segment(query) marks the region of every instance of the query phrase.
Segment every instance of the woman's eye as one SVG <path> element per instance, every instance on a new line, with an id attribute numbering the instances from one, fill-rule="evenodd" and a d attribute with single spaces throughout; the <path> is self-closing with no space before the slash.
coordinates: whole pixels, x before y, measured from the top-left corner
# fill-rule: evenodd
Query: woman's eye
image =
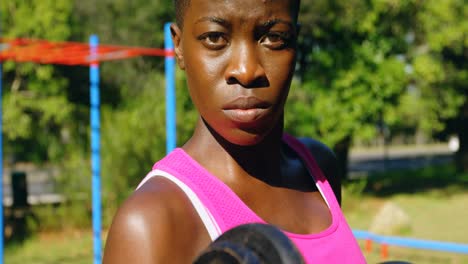
<path id="1" fill-rule="evenodd" d="M 227 44 L 228 43 L 225 34 L 221 32 L 208 32 L 198 37 L 198 40 L 202 41 L 202 44 L 207 47 L 207 48 L 216 50 L 224 48 Z"/>
<path id="2" fill-rule="evenodd" d="M 281 49 L 286 47 L 289 46 L 289 45 L 291 41 L 291 37 L 289 33 L 283 32 L 270 32 L 266 34 L 260 39 L 260 43 L 265 46 L 272 49 Z"/>

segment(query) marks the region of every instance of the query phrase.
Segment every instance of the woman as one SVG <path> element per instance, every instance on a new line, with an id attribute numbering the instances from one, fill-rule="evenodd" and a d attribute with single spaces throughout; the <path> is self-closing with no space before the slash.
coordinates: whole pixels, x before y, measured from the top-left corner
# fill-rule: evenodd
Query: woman
<path id="1" fill-rule="evenodd" d="M 308 263 L 365 263 L 364 259 L 339 207 L 341 182 L 336 177 L 334 156 L 325 146 L 311 139 L 298 140 L 283 133 L 284 108 L 295 66 L 299 0 L 175 0 L 177 21 L 171 28 L 177 62 L 186 73 L 189 92 L 200 116 L 192 136 L 186 143 L 155 164 L 152 170 L 129 199 L 120 208 L 111 226 L 104 256 L 104 263 L 191 263 L 210 242 L 225 231 L 241 224 L 254 222 L 269 223 L 281 229 L 297 246 Z"/>

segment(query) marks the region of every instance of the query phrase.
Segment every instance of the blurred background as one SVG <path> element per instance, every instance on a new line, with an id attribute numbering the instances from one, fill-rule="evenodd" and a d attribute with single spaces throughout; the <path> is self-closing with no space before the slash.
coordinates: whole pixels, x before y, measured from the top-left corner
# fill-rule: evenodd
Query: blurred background
<path id="1" fill-rule="evenodd" d="M 464 0 L 302 0 L 298 61 L 286 112 L 286 130 L 291 134 L 316 138 L 331 147 L 338 157 L 343 184 L 343 209 L 353 229 L 366 230 L 378 234 L 468 244 L 468 91 L 468 3 Z M 3 66 L 3 125 L 4 173 L 5 263 L 92 263 L 90 136 L 89 119 L 89 68 L 45 65 L 4 61 Z M 165 155 L 164 62 L 162 58 L 141 58 L 101 63 L 103 219 L 103 238 L 117 208 L 157 160 Z M 163 47 L 163 24 L 175 19 L 171 0 L 40 0 L 9 0 L 0 2 L 0 19 L 1 37 L 11 39 L 20 37 L 64 41 L 87 42 L 90 34 L 97 34 L 103 44 L 151 47 Z M 419 263 L 468 263 L 468 255 L 390 246 L 387 257 Z M 178 71 L 176 80 L 178 145 L 182 144 L 190 135 L 197 116 L 189 99 L 183 73 Z M 382 261 L 381 248 L 360 241 L 370 264 Z"/>

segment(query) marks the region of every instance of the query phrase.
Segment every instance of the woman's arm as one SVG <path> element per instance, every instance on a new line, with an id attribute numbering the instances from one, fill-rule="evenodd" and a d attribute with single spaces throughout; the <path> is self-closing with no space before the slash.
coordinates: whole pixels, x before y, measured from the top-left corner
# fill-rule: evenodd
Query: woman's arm
<path id="1" fill-rule="evenodd" d="M 103 264 L 136 263 L 191 263 L 201 250 L 210 243 L 209 237 L 203 227 L 192 206 L 183 192 L 173 183 L 163 178 L 158 177 L 149 180 L 122 205 L 115 216 L 109 232 L 104 253 Z"/>

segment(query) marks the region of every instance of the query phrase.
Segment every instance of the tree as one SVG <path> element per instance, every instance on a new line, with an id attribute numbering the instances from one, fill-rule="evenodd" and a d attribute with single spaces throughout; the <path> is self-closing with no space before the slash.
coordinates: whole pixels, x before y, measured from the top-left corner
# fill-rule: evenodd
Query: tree
<path id="1" fill-rule="evenodd" d="M 366 1 L 316 0 L 318 1 L 304 1 L 301 16 L 301 37 L 299 41 L 300 49 L 298 71 L 298 81 L 292 90 L 288 107 L 294 115 L 286 116 L 287 128 L 298 134 L 319 138 L 334 148 L 341 165 L 342 178 L 346 176 L 347 158 L 349 147 L 354 137 L 366 139 L 373 138 L 377 134 L 376 125 L 385 121 L 387 111 L 398 104 L 400 95 L 405 91 L 409 78 L 405 70 L 406 64 L 404 55 L 407 48 L 405 37 L 407 33 L 406 25 L 411 19 L 411 15 L 416 7 L 409 1 Z"/>
<path id="2" fill-rule="evenodd" d="M 409 53 L 412 58 L 412 63 L 415 70 L 414 81 L 417 98 L 423 102 L 421 106 L 424 113 L 419 124 L 429 133 L 434 134 L 448 128 L 448 132 L 457 134 L 460 140 L 460 148 L 456 155 L 456 164 L 460 171 L 468 172 L 468 102 L 467 98 L 468 90 L 468 23 L 466 19 L 468 15 L 468 6 L 464 0 L 453 0 L 441 1 L 430 0 L 423 1 L 416 17 L 417 21 L 413 26 L 415 36 L 414 45 Z"/>
<path id="3" fill-rule="evenodd" d="M 74 108 L 68 101 L 66 92 L 67 80 L 60 76 L 54 67 L 49 65 L 40 65 L 29 63 L 18 64 L 11 61 L 4 63 L 5 86 L 5 93 L 3 98 L 4 112 L 4 121 L 3 132 L 5 136 L 5 153 L 15 160 L 41 161 L 58 159 L 63 153 L 63 149 L 61 145 L 67 142 L 71 124 L 69 117 Z M 0 11 L 3 15 L 2 18 L 3 38 L 23 37 L 36 38 L 44 38 L 52 40 L 66 40 L 70 34 L 69 20 L 71 11 L 71 2 L 62 0 L 58 1 L 49 0 L 41 1 L 26 1 L 13 0 L 1 2 Z"/>

